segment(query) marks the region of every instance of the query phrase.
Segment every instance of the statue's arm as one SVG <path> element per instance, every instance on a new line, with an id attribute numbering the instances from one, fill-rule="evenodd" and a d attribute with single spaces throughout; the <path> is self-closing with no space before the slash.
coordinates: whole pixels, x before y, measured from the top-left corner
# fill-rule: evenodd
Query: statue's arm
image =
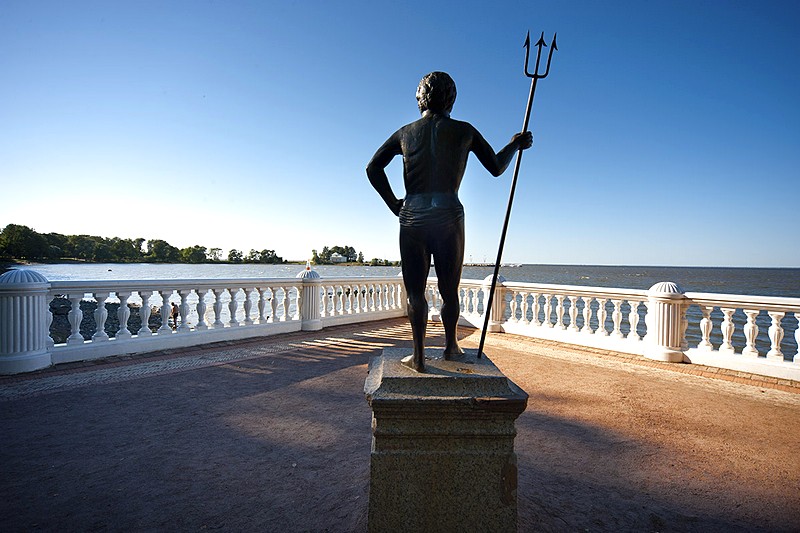
<path id="1" fill-rule="evenodd" d="M 404 200 L 397 198 L 391 188 L 385 169 L 394 157 L 402 152 L 398 133 L 395 133 L 377 150 L 367 166 L 366 171 L 369 180 L 371 184 L 379 194 L 391 211 L 398 217 Z"/>
<path id="2" fill-rule="evenodd" d="M 476 129 L 473 128 L 473 138 L 471 150 L 477 157 L 482 164 L 493 176 L 498 177 L 506 170 L 514 155 L 520 149 L 529 149 L 532 145 L 532 136 L 531 132 L 519 133 L 515 134 L 507 145 L 496 154 L 489 144 Z"/>

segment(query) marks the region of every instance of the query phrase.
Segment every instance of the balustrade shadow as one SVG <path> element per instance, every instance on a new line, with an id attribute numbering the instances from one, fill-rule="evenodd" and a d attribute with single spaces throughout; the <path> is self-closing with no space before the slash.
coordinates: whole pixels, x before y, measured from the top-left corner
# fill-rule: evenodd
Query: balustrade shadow
<path id="1" fill-rule="evenodd" d="M 5 530 L 195 530 L 218 528 L 229 530 L 365 530 L 372 415 L 362 393 L 367 361 L 383 347 L 410 345 L 410 331 L 403 320 L 395 320 L 358 333 L 356 327 L 339 327 L 304 336 L 294 334 L 281 337 L 285 350 L 225 364 L 110 384 L 79 387 L 4 403 L 0 419 L 0 434 L 4 435 L 0 455 L 0 522 Z M 259 343 L 247 342 L 217 349 L 258 350 Z"/>

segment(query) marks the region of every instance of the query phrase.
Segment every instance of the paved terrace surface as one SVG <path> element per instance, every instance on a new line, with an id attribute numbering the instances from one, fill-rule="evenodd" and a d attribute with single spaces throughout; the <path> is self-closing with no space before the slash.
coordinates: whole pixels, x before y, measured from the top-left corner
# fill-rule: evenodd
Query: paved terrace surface
<path id="1" fill-rule="evenodd" d="M 410 346 L 410 334 L 405 318 L 369 324 L 334 328 L 311 334 L 294 334 L 52 369 L 32 375 L 0 378 L 0 531 L 364 531 L 366 527 L 371 414 L 362 392 L 368 360 L 386 346 Z M 531 395 L 527 411 L 518 419 L 519 531 L 800 531 L 800 397 L 794 383 L 760 383 L 741 376 L 709 377 L 684 373 L 704 369 L 663 364 L 506 335 L 489 335 L 487 352 L 500 368 Z M 462 329 L 463 345 L 476 348 L 479 332 Z M 431 325 L 432 345 L 442 345 L 442 329 Z"/>

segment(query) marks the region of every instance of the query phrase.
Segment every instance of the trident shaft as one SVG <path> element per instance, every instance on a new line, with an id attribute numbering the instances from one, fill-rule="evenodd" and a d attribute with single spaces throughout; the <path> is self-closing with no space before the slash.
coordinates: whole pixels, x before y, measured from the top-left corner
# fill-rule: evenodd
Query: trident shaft
<path id="1" fill-rule="evenodd" d="M 496 288 L 509 221 L 516 187 L 523 153 L 521 148 L 517 154 L 507 208 L 504 221 L 490 290 L 485 300 L 484 312 L 485 316 L 477 356 L 478 358 L 482 357 L 485 340 L 489 322 L 491 317 L 494 295 Z M 524 71 L 526 76 L 531 78 L 531 84 L 522 131 L 527 132 L 536 88 L 538 80 L 548 76 L 553 52 L 557 50 L 556 33 L 553 37 L 547 59 L 547 63 L 543 74 L 539 73 L 540 62 L 542 53 L 542 48 L 547 46 L 544 39 L 544 31 L 535 46 L 538 48 L 534 72 L 530 73 L 528 69 L 530 50 L 530 36 L 528 31 L 524 45 L 526 50 Z"/>

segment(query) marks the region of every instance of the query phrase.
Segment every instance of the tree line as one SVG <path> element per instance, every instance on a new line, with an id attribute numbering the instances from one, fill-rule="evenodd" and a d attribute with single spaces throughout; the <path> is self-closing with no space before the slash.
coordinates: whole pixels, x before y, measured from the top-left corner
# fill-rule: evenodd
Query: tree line
<path id="1" fill-rule="evenodd" d="M 221 248 L 209 248 L 198 245 L 182 248 L 174 247 L 164 240 L 137 238 L 133 239 L 109 238 L 87 235 L 65 235 L 57 233 L 39 233 L 24 225 L 8 224 L 0 233 L 0 257 L 5 259 L 42 260 L 55 261 L 65 259 L 74 259 L 92 262 L 113 262 L 126 263 L 147 262 L 170 263 L 215 263 L 219 262 L 280 264 L 287 262 L 276 254 L 275 250 L 267 249 L 260 250 L 252 249 L 246 254 L 239 250 L 231 249 L 225 257 Z"/>
<path id="2" fill-rule="evenodd" d="M 400 262 L 395 262 L 384 259 L 374 258 L 365 263 L 363 252 L 358 252 L 351 246 L 337 246 L 332 247 L 324 246 L 320 252 L 313 248 L 311 254 L 312 255 L 311 262 L 316 265 L 322 265 L 335 264 L 338 262 L 355 263 L 372 266 L 399 266 Z M 334 257 L 340 257 L 339 261 L 334 261 Z"/>

